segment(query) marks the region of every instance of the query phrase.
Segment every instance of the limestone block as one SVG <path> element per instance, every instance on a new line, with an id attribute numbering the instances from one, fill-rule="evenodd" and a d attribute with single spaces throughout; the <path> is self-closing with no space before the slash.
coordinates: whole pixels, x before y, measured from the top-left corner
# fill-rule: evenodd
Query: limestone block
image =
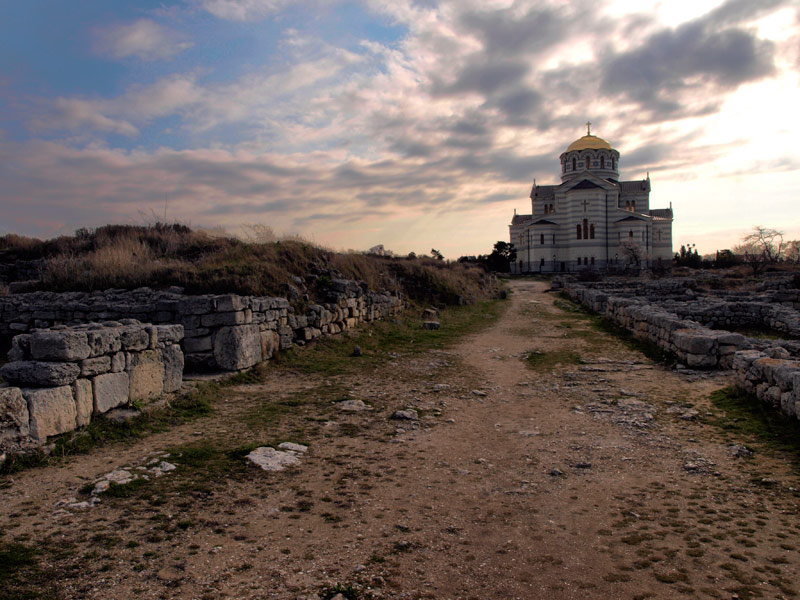
<path id="1" fill-rule="evenodd" d="M 0 370 L 0 374 L 8 383 L 15 384 L 42 386 L 59 386 L 71 384 L 79 376 L 80 368 L 76 363 L 28 361 L 19 361 L 4 365 Z"/>
<path id="2" fill-rule="evenodd" d="M 261 345 L 261 356 L 262 360 L 267 360 L 273 357 L 278 352 L 280 341 L 280 339 L 277 332 L 270 330 L 260 331 Z"/>
<path id="3" fill-rule="evenodd" d="M 128 373 L 124 372 L 110 373 L 96 376 L 92 379 L 93 389 L 93 411 L 95 415 L 99 415 L 128 402 L 129 395 L 130 381 Z"/>
<path id="4" fill-rule="evenodd" d="M 788 361 L 774 369 L 774 378 L 777 385 L 784 391 L 791 391 L 793 387 L 794 374 L 800 373 L 800 362 L 792 360 L 793 361 Z"/>
<path id="5" fill-rule="evenodd" d="M 710 368 L 717 365 L 717 360 L 716 356 L 707 354 L 686 354 L 686 363 L 689 367 L 698 368 Z"/>
<path id="6" fill-rule="evenodd" d="M 212 349 L 212 335 L 206 335 L 208 336 L 187 338 L 183 342 L 183 347 L 187 353 L 193 353 L 211 351 Z"/>
<path id="7" fill-rule="evenodd" d="M 29 435 L 29 413 L 27 404 L 19 388 L 11 387 L 7 388 L 0 388 L 0 452 L 9 448 L 13 448 L 25 443 Z"/>
<path id="8" fill-rule="evenodd" d="M 31 358 L 35 360 L 70 361 L 75 361 L 87 358 L 90 354 L 91 350 L 88 343 L 86 331 L 41 331 L 30 335 L 30 348 Z"/>
<path id="9" fill-rule="evenodd" d="M 158 328 L 154 326 L 150 325 L 151 326 L 145 326 L 144 330 L 149 337 L 148 349 L 154 349 L 158 348 L 159 340 L 158 332 Z"/>
<path id="10" fill-rule="evenodd" d="M 222 327 L 215 335 L 213 352 L 217 365 L 221 368 L 227 370 L 236 370 L 248 368 L 261 361 L 261 339 L 259 326 L 254 324 L 229 327 Z"/>
<path id="11" fill-rule="evenodd" d="M 211 328 L 206 328 L 199 327 L 194 329 L 184 329 L 184 339 L 194 337 L 200 337 L 211 334 Z"/>
<path id="12" fill-rule="evenodd" d="M 178 313 L 185 315 L 200 315 L 212 312 L 213 308 L 211 298 L 207 296 L 203 296 L 199 297 L 193 297 L 182 299 L 179 304 L 178 309 Z"/>
<path id="13" fill-rule="evenodd" d="M 780 404 L 781 408 L 784 413 L 791 416 L 795 416 L 795 402 L 794 397 L 792 392 L 781 392 Z"/>
<path id="14" fill-rule="evenodd" d="M 158 339 L 160 344 L 172 344 L 180 342 L 184 336 L 184 329 L 182 325 L 176 324 L 172 324 L 168 325 L 160 325 L 156 326 L 158 334 Z"/>
<path id="15" fill-rule="evenodd" d="M 112 361 L 111 356 L 97 356 L 99 357 L 87 358 L 80 362 L 81 376 L 84 377 L 90 377 L 111 371 Z"/>
<path id="16" fill-rule="evenodd" d="M 210 327 L 231 326 L 245 323 L 246 319 L 244 311 L 236 311 L 232 312 L 224 312 L 201 315 L 201 323 L 202 327 Z"/>
<path id="17" fill-rule="evenodd" d="M 111 366 L 110 371 L 114 373 L 124 371 L 126 367 L 126 353 L 121 351 L 115 353 L 111 358 Z"/>
<path id="18" fill-rule="evenodd" d="M 162 355 L 164 371 L 163 378 L 163 391 L 167 393 L 175 392 L 181 388 L 182 384 L 184 365 L 184 356 L 179 345 L 174 344 L 166 347 L 162 350 Z"/>
<path id="19" fill-rule="evenodd" d="M 8 354 L 8 361 L 10 362 L 28 360 L 30 359 L 30 334 L 21 334 L 16 336 L 12 340 L 12 346 Z"/>
<path id="20" fill-rule="evenodd" d="M 27 403 L 30 421 L 30 436 L 40 443 L 45 443 L 48 436 L 58 435 L 75 429 L 77 417 L 76 408 L 71 386 L 65 385 L 59 387 L 45 388 L 23 388 L 22 393 Z"/>
<path id="21" fill-rule="evenodd" d="M 715 340 L 709 333 L 691 329 L 681 329 L 674 332 L 672 341 L 678 349 L 689 354 L 698 355 L 708 354 L 714 346 Z"/>
<path id="22" fill-rule="evenodd" d="M 93 409 L 93 392 L 92 383 L 89 379 L 83 378 L 78 378 L 72 385 L 72 390 L 76 407 L 76 427 L 82 427 L 88 425 L 91 420 Z"/>
<path id="23" fill-rule="evenodd" d="M 764 399 L 774 406 L 779 408 L 781 405 L 781 392 L 780 388 L 776 385 L 772 385 L 767 388 Z"/>
<path id="24" fill-rule="evenodd" d="M 162 356 L 162 352 L 158 350 L 146 350 L 141 352 L 129 354 L 128 372 L 130 389 L 129 394 L 130 401 L 141 400 L 149 400 L 159 397 L 164 391 L 164 368 Z"/>
<path id="25" fill-rule="evenodd" d="M 248 299 L 234 294 L 227 294 L 223 295 L 218 295 L 211 298 L 217 312 L 228 312 L 244 310 L 249 307 Z"/>
<path id="26" fill-rule="evenodd" d="M 146 350 L 150 343 L 150 337 L 147 331 L 139 325 L 134 324 L 120 328 L 120 338 L 123 350 L 131 351 Z"/>
<path id="27" fill-rule="evenodd" d="M 104 328 L 87 331 L 87 337 L 88 343 L 91 349 L 91 356 L 100 356 L 117 352 L 121 349 L 120 331 L 119 328 Z"/>

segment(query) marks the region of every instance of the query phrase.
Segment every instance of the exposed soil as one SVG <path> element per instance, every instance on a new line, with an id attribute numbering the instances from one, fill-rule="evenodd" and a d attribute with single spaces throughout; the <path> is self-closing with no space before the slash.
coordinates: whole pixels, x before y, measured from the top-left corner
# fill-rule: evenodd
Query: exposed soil
<path id="1" fill-rule="evenodd" d="M 796 457 L 757 444 L 752 457 L 737 457 L 729 443 L 749 443 L 711 423 L 722 416 L 707 394 L 728 384 L 728 374 L 675 370 L 656 365 L 612 336 L 592 328 L 585 316 L 556 307 L 543 282 L 515 281 L 507 310 L 495 323 L 448 350 L 401 354 L 375 371 L 325 377 L 275 368 L 265 384 L 223 388 L 213 415 L 130 444 L 106 446 L 60 465 L 21 472 L 1 492 L 0 514 L 5 544 L 15 540 L 39 548 L 44 588 L 66 598 L 331 598 L 337 590 L 346 598 L 528 599 L 591 598 L 796 598 L 800 525 Z M 120 498 L 105 497 L 92 508 L 70 508 L 82 487 L 117 467 L 139 465 L 170 451 L 175 458 L 195 445 L 200 457 Z M 213 450 L 253 443 L 302 442 L 310 448 L 299 464 L 282 472 L 265 472 L 243 461 L 225 463 Z M 333 401 L 362 399 L 372 410 L 344 413 Z M 420 421 L 392 420 L 395 410 L 416 408 Z"/>

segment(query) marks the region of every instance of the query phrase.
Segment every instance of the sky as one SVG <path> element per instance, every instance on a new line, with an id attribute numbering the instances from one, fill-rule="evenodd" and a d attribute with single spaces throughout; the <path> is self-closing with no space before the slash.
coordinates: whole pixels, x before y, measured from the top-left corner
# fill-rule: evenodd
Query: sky
<path id="1" fill-rule="evenodd" d="M 507 239 L 512 212 L 529 213 L 531 183 L 560 183 L 559 155 L 592 124 L 592 130 L 620 152 L 621 179 L 651 178 L 651 208 L 674 207 L 673 248 L 692 242 L 702 254 L 735 245 L 755 224 L 782 229 L 788 239 L 800 239 L 800 3 L 796 0 L 573 0 L 569 2 L 537 0 L 160 0 L 11 0 L 0 6 L 0 232 L 47 238 L 109 223 L 181 222 L 197 228 L 224 228 L 233 233 L 260 225 L 337 249 L 366 249 L 379 243 L 398 253 L 440 251 L 448 258 L 489 252 L 495 241 Z"/>

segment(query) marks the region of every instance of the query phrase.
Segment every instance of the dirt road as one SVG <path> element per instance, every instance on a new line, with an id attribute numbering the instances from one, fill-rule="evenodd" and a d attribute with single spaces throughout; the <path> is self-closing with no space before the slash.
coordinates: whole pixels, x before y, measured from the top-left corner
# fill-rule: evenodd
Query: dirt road
<path id="1" fill-rule="evenodd" d="M 727 376 L 660 367 L 592 325 L 585 315 L 558 307 L 542 282 L 513 281 L 510 305 L 496 322 L 450 349 L 397 355 L 374 371 L 345 375 L 305 375 L 283 367 L 261 384 L 222 389 L 214 415 L 127 445 L 106 446 L 61 465 L 22 472 L 2 491 L 3 543 L 18 542 L 38 550 L 41 587 L 69 598 L 333 598 L 435 598 L 439 599 L 796 598 L 800 525 L 797 471 L 788 455 L 734 436 L 713 423 L 724 417 L 707 396 L 728 384 Z M 143 465 L 156 458 L 175 461 L 179 468 L 117 497 L 105 497 L 93 507 L 82 507 L 79 489 L 116 467 Z M 298 441 L 309 446 L 297 465 L 282 472 L 263 472 L 224 448 L 260 441 Z M 366 410 L 348 412 L 337 401 L 364 401 Z M 392 419 L 396 410 L 415 408 L 419 419 Z M 753 445 L 753 456 L 731 443 Z"/>

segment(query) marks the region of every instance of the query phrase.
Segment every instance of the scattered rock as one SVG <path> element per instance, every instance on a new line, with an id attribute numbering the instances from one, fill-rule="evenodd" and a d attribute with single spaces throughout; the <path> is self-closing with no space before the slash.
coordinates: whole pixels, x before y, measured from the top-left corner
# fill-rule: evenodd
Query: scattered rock
<path id="1" fill-rule="evenodd" d="M 413 409 L 407 409 L 403 410 L 399 410 L 394 412 L 391 417 L 394 420 L 404 420 L 417 421 L 419 418 L 417 411 Z"/>
<path id="2" fill-rule="evenodd" d="M 352 355 L 354 357 L 360 357 L 364 354 L 360 346 L 356 345 L 353 350 Z"/>
<path id="3" fill-rule="evenodd" d="M 485 392 L 480 390 L 472 390 L 471 393 L 472 395 L 480 397 L 485 397 L 489 395 Z"/>
<path id="4" fill-rule="evenodd" d="M 588 462 L 579 462 L 575 464 L 575 468 L 580 469 L 590 469 L 592 466 L 592 464 Z"/>
<path id="5" fill-rule="evenodd" d="M 752 456 L 753 452 L 745 446 L 737 444 L 731 444 L 727 446 L 727 448 L 729 455 L 735 458 L 748 458 Z"/>
<path id="6" fill-rule="evenodd" d="M 277 446 L 282 450 L 293 452 L 300 454 L 305 454 L 309 448 L 307 446 L 291 442 L 283 442 Z"/>
<path id="7" fill-rule="evenodd" d="M 690 421 L 695 420 L 699 415 L 698 411 L 693 409 L 689 409 L 682 413 L 679 418 L 683 420 Z"/>
<path id="8" fill-rule="evenodd" d="M 259 447 L 248 454 L 246 458 L 251 462 L 266 471 L 282 471 L 288 466 L 293 466 L 299 464 L 300 460 L 298 456 L 295 452 L 285 452 L 276 450 L 270 447 Z"/>
<path id="9" fill-rule="evenodd" d="M 553 468 L 549 473 L 550 476 L 555 477 L 561 477 L 565 476 L 565 473 L 559 469 L 557 468 Z"/>
<path id="10" fill-rule="evenodd" d="M 422 326 L 423 329 L 428 330 L 436 330 L 440 329 L 440 323 L 436 321 L 423 321 Z"/>
<path id="11" fill-rule="evenodd" d="M 365 404 L 362 400 L 355 399 L 345 400 L 346 401 L 337 402 L 335 405 L 338 410 L 345 412 L 357 412 L 371 410 L 373 408 Z"/>
<path id="12" fill-rule="evenodd" d="M 115 423 L 120 424 L 139 416 L 141 412 L 135 408 L 122 407 L 111 410 L 104 415 L 105 418 Z"/>

